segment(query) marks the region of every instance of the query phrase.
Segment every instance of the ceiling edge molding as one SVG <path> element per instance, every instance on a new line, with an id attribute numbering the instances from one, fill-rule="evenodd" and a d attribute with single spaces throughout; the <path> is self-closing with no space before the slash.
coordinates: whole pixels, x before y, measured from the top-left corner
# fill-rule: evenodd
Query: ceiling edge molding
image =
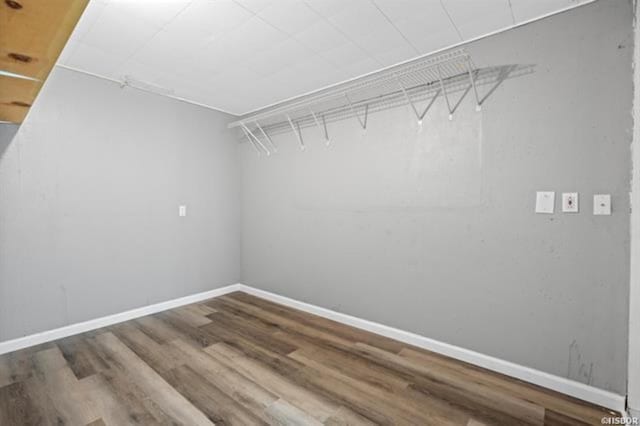
<path id="1" fill-rule="evenodd" d="M 123 87 L 127 87 L 151 94 L 168 98 L 186 103 L 208 109 L 223 113 L 237 117 L 241 116 L 241 114 L 229 111 L 216 107 L 195 101 L 171 94 L 162 93 L 140 87 L 132 84 L 128 84 L 126 80 L 120 80 L 110 77 L 69 66 L 63 64 L 57 63 L 55 67 L 86 75 L 118 84 Z"/>

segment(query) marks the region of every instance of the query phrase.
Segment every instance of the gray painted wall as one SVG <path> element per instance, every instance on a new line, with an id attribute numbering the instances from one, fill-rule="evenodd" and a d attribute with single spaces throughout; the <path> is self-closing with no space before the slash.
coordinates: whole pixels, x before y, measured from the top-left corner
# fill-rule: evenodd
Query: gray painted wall
<path id="1" fill-rule="evenodd" d="M 0 125 L 0 341 L 195 293 L 238 282 L 240 274 L 239 220 L 240 208 L 237 144 L 225 127 L 231 116 L 129 88 L 121 89 L 117 84 L 62 69 L 55 69 L 25 122 L 16 133 L 13 126 Z M 178 218 L 178 204 L 188 205 L 188 217 Z"/>
<path id="2" fill-rule="evenodd" d="M 629 277 L 629 201 L 632 86 L 632 8 L 627 0 L 602 1 L 473 43 L 467 47 L 477 65 L 536 64 L 536 73 L 508 81 L 489 98 L 482 113 L 475 113 L 469 97 L 452 123 L 447 120 L 441 102 L 420 134 L 408 107 L 371 115 L 369 128 L 364 136 L 354 120 L 328 126 L 334 145 L 326 150 L 316 129 L 305 130 L 308 151 L 300 152 L 292 133 L 275 137 L 281 151 L 269 159 L 258 158 L 246 143 L 241 148 L 243 195 L 242 270 L 245 283 L 294 298 L 386 324 L 623 394 L 626 386 L 627 308 Z M 576 191 L 582 196 L 580 214 L 535 215 L 534 208 L 535 190 Z M 593 193 L 612 193 L 614 211 L 611 217 L 595 217 L 591 214 Z"/>
<path id="3" fill-rule="evenodd" d="M 640 417 L 640 209 L 636 208 L 632 213 L 631 224 L 631 269 L 629 307 L 629 330 L 628 405 L 631 410 L 631 414 Z M 634 73 L 633 77 L 634 87 L 633 118 L 634 122 L 633 137 L 632 162 L 633 175 L 632 180 L 632 204 L 636 206 L 640 205 L 640 70 L 638 66 L 640 62 L 640 31 L 638 31 L 638 21 L 640 13 L 635 7 L 634 56 Z"/>

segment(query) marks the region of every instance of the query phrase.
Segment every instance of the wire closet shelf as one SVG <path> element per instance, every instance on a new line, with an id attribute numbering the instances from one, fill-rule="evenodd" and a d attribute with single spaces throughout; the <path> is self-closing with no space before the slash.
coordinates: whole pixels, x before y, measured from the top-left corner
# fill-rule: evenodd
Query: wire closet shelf
<path id="1" fill-rule="evenodd" d="M 479 112 L 484 102 L 505 79 L 532 72 L 532 66 L 504 65 L 481 68 L 475 67 L 469 54 L 461 48 L 444 54 L 425 56 L 302 96 L 275 105 L 244 116 L 229 124 L 229 128 L 238 128 L 242 130 L 242 137 L 247 139 L 259 154 L 269 155 L 278 150 L 271 136 L 290 131 L 294 133 L 301 149 L 305 147 L 301 129 L 317 126 L 327 144 L 331 143 L 330 134 L 327 123 L 354 118 L 362 128 L 366 130 L 369 114 L 403 105 L 409 105 L 420 124 L 438 98 L 443 97 L 451 119 L 465 97 L 471 92 Z M 489 88 L 481 94 L 481 85 Z"/>

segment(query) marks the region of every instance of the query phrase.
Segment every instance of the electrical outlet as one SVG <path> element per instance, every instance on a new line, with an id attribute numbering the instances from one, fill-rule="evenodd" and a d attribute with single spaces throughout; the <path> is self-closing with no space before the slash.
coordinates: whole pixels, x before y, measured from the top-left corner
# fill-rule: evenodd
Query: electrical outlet
<path id="1" fill-rule="evenodd" d="M 562 211 L 568 213 L 576 213 L 579 211 L 578 200 L 578 193 L 562 193 Z"/>

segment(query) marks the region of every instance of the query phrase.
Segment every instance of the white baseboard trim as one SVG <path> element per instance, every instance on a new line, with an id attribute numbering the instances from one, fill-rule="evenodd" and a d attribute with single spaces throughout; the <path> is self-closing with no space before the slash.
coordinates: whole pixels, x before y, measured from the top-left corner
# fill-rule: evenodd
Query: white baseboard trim
<path id="1" fill-rule="evenodd" d="M 241 287 L 238 283 L 227 286 L 167 301 L 134 309 L 127 311 L 58 328 L 7 341 L 0 342 L 0 355 L 55 340 L 97 329 L 170 309 L 217 297 L 235 291 L 239 291 Z"/>
<path id="2" fill-rule="evenodd" d="M 278 303 L 403 342 L 538 385 L 550 389 L 623 413 L 625 412 L 625 397 L 617 394 L 507 361 L 405 331 L 296 300 L 242 284 L 233 284 L 224 287 L 103 317 L 3 342 L 0 342 L 0 355 L 55 340 L 185 305 L 220 296 L 235 291 L 242 291 Z"/>
<path id="3" fill-rule="evenodd" d="M 625 412 L 625 397 L 620 395 L 565 378 L 463 348 L 398 329 L 292 299 L 239 283 L 239 290 L 273 302 L 281 304 L 329 319 L 381 335 L 475 365 L 497 372 L 595 404 L 623 413 Z"/>

